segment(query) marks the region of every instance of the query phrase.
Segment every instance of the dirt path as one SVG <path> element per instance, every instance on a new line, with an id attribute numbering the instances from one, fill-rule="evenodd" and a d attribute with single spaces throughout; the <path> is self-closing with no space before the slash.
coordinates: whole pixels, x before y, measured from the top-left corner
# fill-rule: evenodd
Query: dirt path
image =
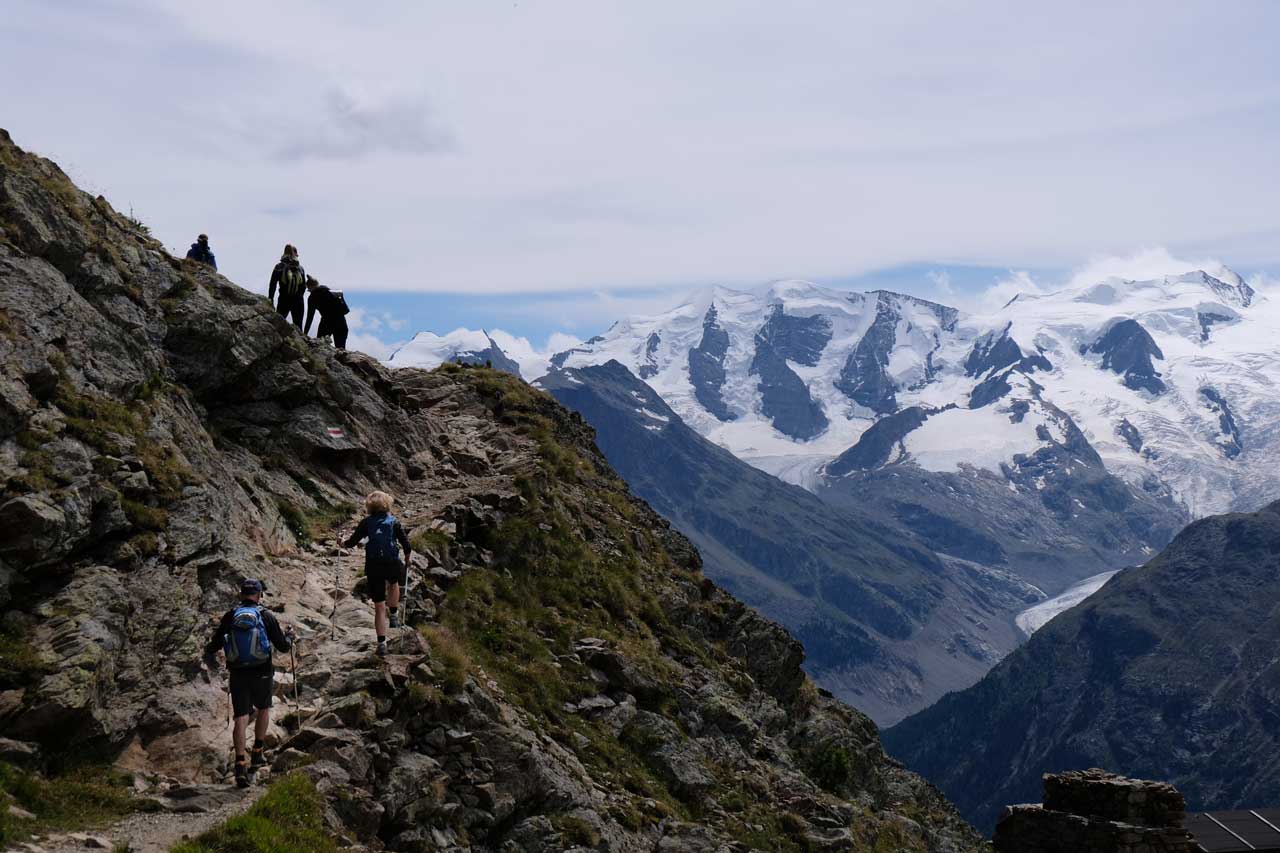
<path id="1" fill-rule="evenodd" d="M 166 853 L 173 847 L 248 809 L 265 790 L 264 786 L 259 785 L 243 790 L 225 786 L 209 786 L 203 806 L 210 810 L 199 813 L 153 813 L 135 814 L 106 829 L 54 836 L 41 843 L 38 849 L 52 853 L 74 853 L 91 849 L 111 849 L 115 844 L 128 843 L 130 853 Z M 85 835 L 97 840 L 86 843 Z"/>

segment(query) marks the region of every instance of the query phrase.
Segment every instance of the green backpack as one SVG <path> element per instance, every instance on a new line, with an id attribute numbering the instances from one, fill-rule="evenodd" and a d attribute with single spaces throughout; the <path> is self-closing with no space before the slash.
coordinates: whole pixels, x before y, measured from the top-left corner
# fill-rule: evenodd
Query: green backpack
<path id="1" fill-rule="evenodd" d="M 301 267 L 296 264 L 286 264 L 281 272 L 280 281 L 281 294 L 288 296 L 294 296 L 302 293 L 305 287 L 305 275 Z"/>

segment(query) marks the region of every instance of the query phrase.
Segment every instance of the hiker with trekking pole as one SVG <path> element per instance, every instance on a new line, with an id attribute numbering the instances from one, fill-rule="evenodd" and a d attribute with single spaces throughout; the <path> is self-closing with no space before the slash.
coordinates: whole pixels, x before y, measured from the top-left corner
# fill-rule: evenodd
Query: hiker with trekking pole
<path id="1" fill-rule="evenodd" d="M 375 490 L 365 501 L 367 516 L 340 547 L 351 548 L 361 541 L 366 540 L 366 562 L 365 569 L 369 594 L 375 605 L 376 654 L 383 657 L 387 652 L 386 638 L 388 627 L 397 629 L 400 625 L 398 609 L 401 587 L 407 580 L 407 573 L 412 553 L 411 545 L 399 520 L 391 513 L 393 498 L 385 492 Z M 404 551 L 403 563 L 400 556 L 400 548 Z"/>
<path id="2" fill-rule="evenodd" d="M 210 672 L 218 669 L 217 650 L 223 650 L 229 673 L 229 691 L 234 718 L 232 737 L 235 751 L 234 775 L 237 787 L 249 787 L 251 775 L 266 764 L 264 753 L 266 736 L 269 728 L 274 682 L 272 651 L 292 652 L 295 637 L 292 627 L 283 632 L 275 615 L 260 604 L 265 587 L 261 581 L 250 578 L 242 581 L 240 588 L 240 604 L 225 613 L 204 650 L 203 662 Z M 250 715 L 254 715 L 254 742 L 250 754 L 246 755 L 246 731 Z"/>

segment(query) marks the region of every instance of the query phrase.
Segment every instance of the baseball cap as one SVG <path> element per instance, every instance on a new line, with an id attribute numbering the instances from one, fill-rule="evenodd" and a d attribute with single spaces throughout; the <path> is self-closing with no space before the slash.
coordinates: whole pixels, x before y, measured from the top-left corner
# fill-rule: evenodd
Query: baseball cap
<path id="1" fill-rule="evenodd" d="M 259 580 L 252 578 L 247 578 L 241 581 L 240 589 L 241 595 L 251 595 L 260 593 L 265 590 L 265 585 Z"/>

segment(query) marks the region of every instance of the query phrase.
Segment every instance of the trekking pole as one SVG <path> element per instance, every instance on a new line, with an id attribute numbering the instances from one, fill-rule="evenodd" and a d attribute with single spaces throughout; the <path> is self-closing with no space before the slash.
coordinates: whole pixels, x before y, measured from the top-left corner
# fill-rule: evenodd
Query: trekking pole
<path id="1" fill-rule="evenodd" d="M 336 614 L 338 603 L 338 591 L 340 580 L 341 557 L 340 534 L 339 530 L 335 536 L 335 570 L 333 596 L 333 607 L 331 613 L 331 640 L 336 640 Z"/>
<path id="2" fill-rule="evenodd" d="M 300 727 L 301 721 L 301 716 L 296 658 L 293 650 L 299 640 L 295 639 L 293 645 L 290 649 L 291 667 L 293 679 L 293 688 L 295 704 L 295 713 L 298 719 Z"/>
<path id="3" fill-rule="evenodd" d="M 400 600 L 401 612 L 404 616 L 401 624 L 406 626 L 409 609 L 409 596 L 411 588 L 411 554 L 406 554 L 405 565 L 405 577 L 404 590 Z"/>

